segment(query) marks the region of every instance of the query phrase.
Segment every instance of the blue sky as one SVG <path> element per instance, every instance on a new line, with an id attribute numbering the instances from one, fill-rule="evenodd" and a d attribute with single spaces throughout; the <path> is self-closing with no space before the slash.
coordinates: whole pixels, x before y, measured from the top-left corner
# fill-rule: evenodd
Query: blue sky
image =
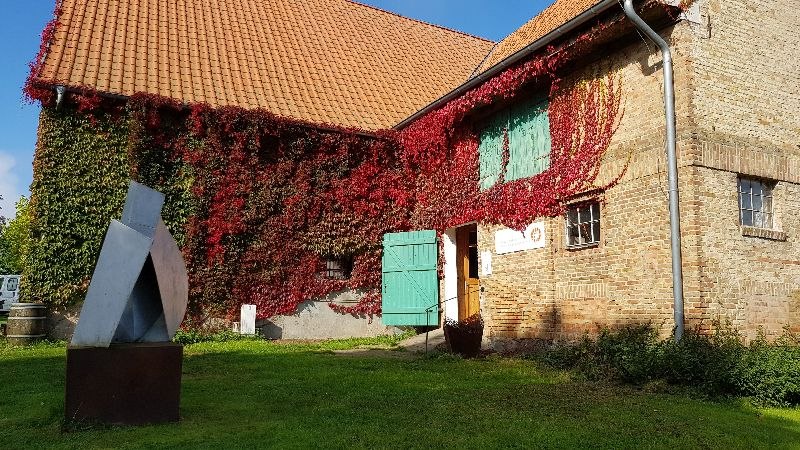
<path id="1" fill-rule="evenodd" d="M 28 71 L 27 64 L 37 52 L 40 32 L 52 15 L 53 1 L 49 0 L 4 1 L 3 13 L 0 17 L 0 54 L 4 55 L 4 66 L 0 72 L 0 197 L 0 216 L 14 216 L 14 204 L 20 195 L 29 195 L 29 187 L 32 177 L 32 164 L 38 118 L 38 106 L 23 104 L 21 90 Z M 362 0 L 362 2 L 403 15 L 493 40 L 499 40 L 523 24 L 549 4 L 550 0 Z"/>

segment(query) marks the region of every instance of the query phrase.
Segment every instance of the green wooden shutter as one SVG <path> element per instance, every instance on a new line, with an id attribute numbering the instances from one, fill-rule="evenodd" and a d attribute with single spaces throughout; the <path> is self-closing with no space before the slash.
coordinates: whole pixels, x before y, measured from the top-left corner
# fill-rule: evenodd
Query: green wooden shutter
<path id="1" fill-rule="evenodd" d="M 437 266 L 438 246 L 436 232 L 431 230 L 400 233 L 384 234 L 382 270 L 382 321 L 384 325 L 407 326 L 439 326 L 439 291 Z"/>
<path id="2" fill-rule="evenodd" d="M 482 190 L 490 189 L 497 181 L 502 167 L 502 152 L 504 131 L 507 126 L 507 113 L 501 113 L 496 116 L 480 134 L 479 152 L 480 174 L 480 186 Z"/>
<path id="3" fill-rule="evenodd" d="M 506 180 L 511 181 L 536 175 L 541 173 L 549 167 L 550 160 L 551 141 L 547 100 L 536 99 L 519 105 L 511 109 L 509 131 L 509 162 Z"/>

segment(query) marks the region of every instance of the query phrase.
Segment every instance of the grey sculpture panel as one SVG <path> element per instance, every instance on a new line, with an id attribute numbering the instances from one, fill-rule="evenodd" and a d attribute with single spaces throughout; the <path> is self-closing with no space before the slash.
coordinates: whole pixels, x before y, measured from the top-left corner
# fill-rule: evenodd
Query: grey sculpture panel
<path id="1" fill-rule="evenodd" d="M 114 219 L 110 225 L 103 244 L 72 341 L 72 345 L 107 347 L 112 341 L 127 307 L 127 301 L 137 282 L 142 268 L 147 260 L 151 245 L 151 240 L 142 234 Z"/>
<path id="2" fill-rule="evenodd" d="M 160 300 L 156 277 L 151 257 L 147 257 L 138 279 L 127 301 L 126 308 L 115 334 L 113 342 L 136 342 L 149 333 L 159 319 L 163 317 L 163 309 Z M 169 340 L 165 327 L 162 326 L 157 341 L 162 342 Z"/>
<path id="3" fill-rule="evenodd" d="M 131 182 L 123 213 L 123 222 L 112 221 L 102 247 L 98 260 L 72 341 L 72 345 L 83 346 L 108 347 L 112 342 L 164 342 L 172 339 L 185 314 L 188 297 L 188 276 L 180 249 L 161 219 L 160 213 L 164 200 L 163 195 L 141 184 Z"/>
<path id="4" fill-rule="evenodd" d="M 159 291 L 162 302 L 167 334 L 174 336 L 184 316 L 186 311 L 189 285 L 187 271 L 182 254 L 176 242 L 162 221 L 159 221 L 151 250 L 151 256 L 155 271 Z"/>
<path id="5" fill-rule="evenodd" d="M 151 238 L 154 236 L 157 225 L 161 219 L 161 212 L 165 198 L 164 195 L 139 183 L 131 181 L 123 210 L 121 222 L 126 225 L 138 231 L 144 235 Z"/>

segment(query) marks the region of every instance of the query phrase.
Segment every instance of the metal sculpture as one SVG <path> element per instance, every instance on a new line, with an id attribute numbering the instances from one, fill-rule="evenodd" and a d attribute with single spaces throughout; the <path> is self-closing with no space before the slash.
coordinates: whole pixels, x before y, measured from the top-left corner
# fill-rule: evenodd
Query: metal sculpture
<path id="1" fill-rule="evenodd" d="M 172 339 L 185 314 L 188 298 L 188 279 L 184 260 L 176 242 L 160 218 L 165 195 L 131 180 L 121 220 L 112 220 L 107 232 L 72 341 L 72 346 L 85 347 L 108 347 L 113 343 L 167 342 Z"/>

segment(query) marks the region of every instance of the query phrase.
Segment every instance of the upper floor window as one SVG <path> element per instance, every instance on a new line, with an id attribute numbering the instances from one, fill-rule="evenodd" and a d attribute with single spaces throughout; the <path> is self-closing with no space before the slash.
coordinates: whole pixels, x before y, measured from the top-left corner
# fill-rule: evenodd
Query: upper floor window
<path id="1" fill-rule="evenodd" d="M 534 99 L 519 104 L 496 113 L 490 120 L 480 135 L 479 153 L 481 189 L 488 189 L 498 181 L 502 170 L 503 150 L 504 139 L 508 138 L 509 158 L 504 179 L 510 181 L 530 177 L 541 173 L 549 167 L 550 159 L 551 141 L 547 99 Z"/>
<path id="2" fill-rule="evenodd" d="M 774 225 L 773 200 L 773 195 L 774 183 L 759 179 L 740 177 L 738 181 L 740 216 L 740 221 L 741 225 L 745 226 L 768 229 L 772 229 Z"/>
<path id="3" fill-rule="evenodd" d="M 566 218 L 566 233 L 567 241 L 566 243 L 568 248 L 576 248 L 599 245 L 600 240 L 600 205 L 598 201 L 571 206 L 567 209 Z"/>

